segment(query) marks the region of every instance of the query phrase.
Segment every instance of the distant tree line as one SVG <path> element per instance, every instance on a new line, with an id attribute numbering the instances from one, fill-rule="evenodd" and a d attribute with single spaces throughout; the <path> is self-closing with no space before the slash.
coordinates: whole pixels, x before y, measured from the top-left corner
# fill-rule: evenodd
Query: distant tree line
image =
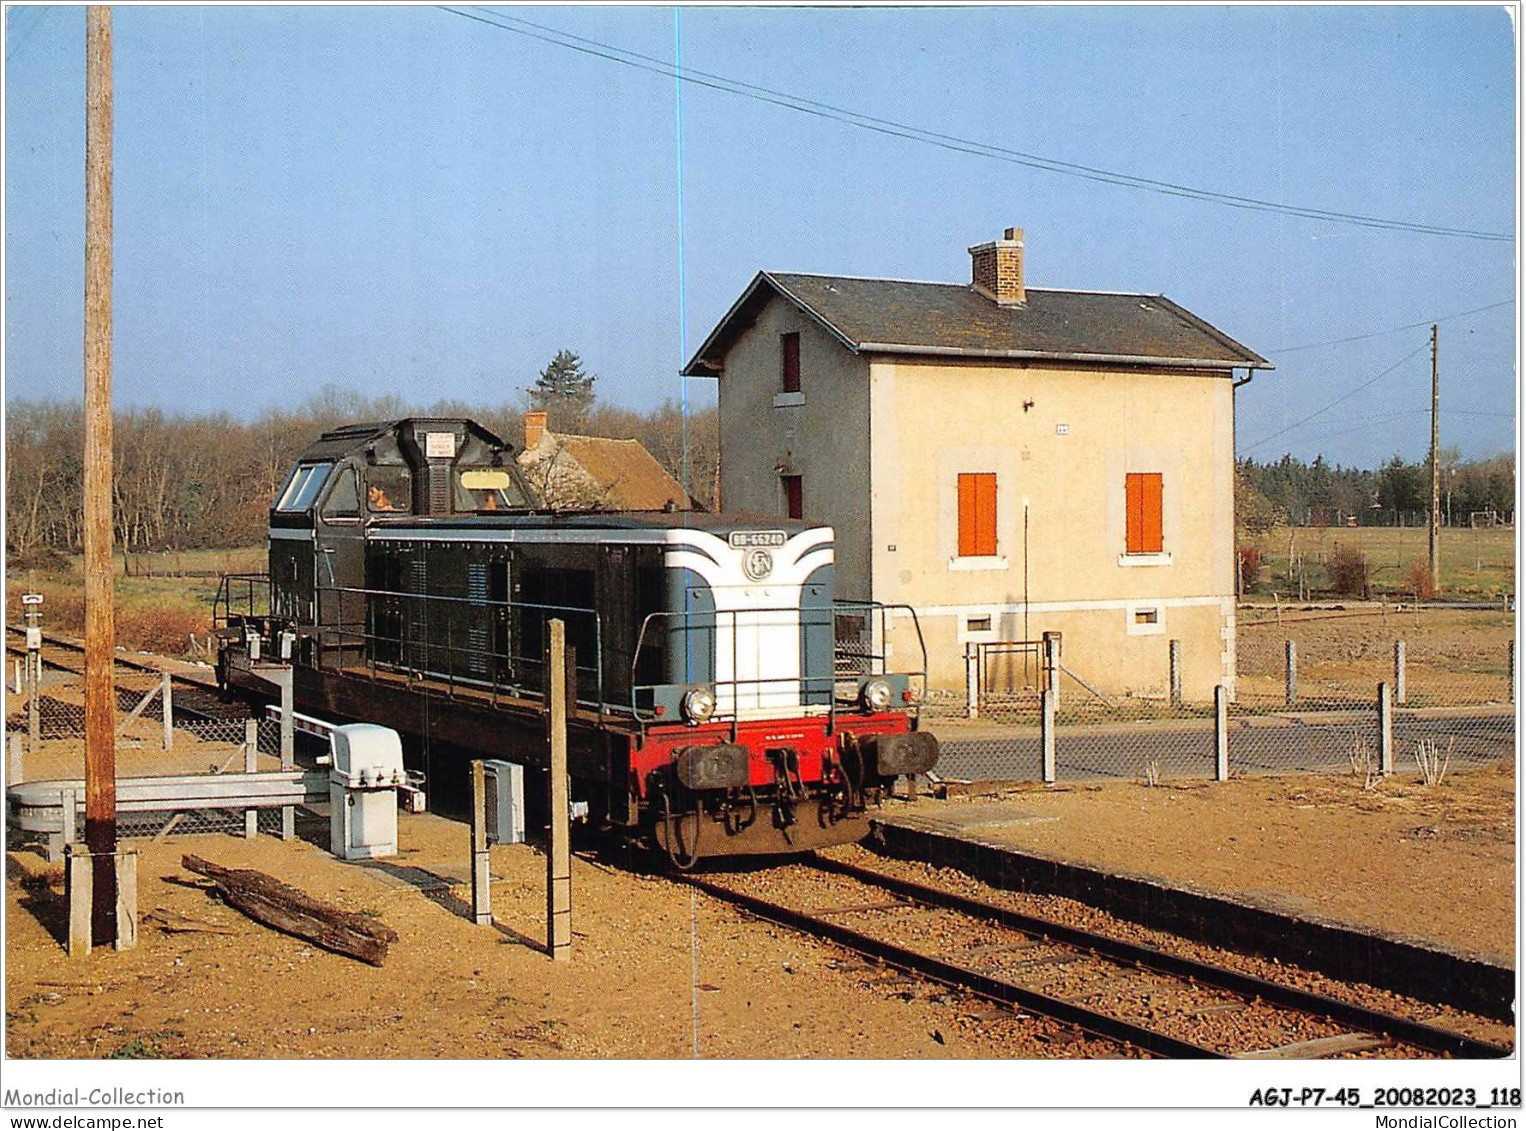
<path id="1" fill-rule="evenodd" d="M 1431 466 L 1429 458 L 1412 464 L 1397 453 L 1374 470 L 1328 464 L 1321 456 L 1307 463 L 1290 455 L 1264 464 L 1248 458 L 1238 461 L 1236 488 L 1236 521 L 1242 533 L 1260 533 L 1279 525 L 1346 525 L 1353 519 L 1360 525 L 1422 525 L 1427 521 L 1430 502 Z M 1440 451 L 1442 518 L 1454 525 L 1467 525 L 1473 513 L 1491 513 L 1506 519 L 1513 517 L 1515 493 L 1515 455 L 1503 454 L 1480 460 L 1463 461 L 1455 447 Z"/>
<path id="2" fill-rule="evenodd" d="M 416 416 L 462 416 L 476 419 L 518 448 L 523 444 L 523 406 L 512 402 L 489 408 L 456 400 L 414 405 L 394 396 L 375 398 L 329 385 L 296 409 L 269 411 L 250 421 L 223 414 L 166 413 L 157 409 L 129 409 L 115 413 L 113 484 L 116 546 L 129 552 L 246 546 L 264 539 L 268 507 L 299 453 L 324 430 L 346 423 Z M 83 419 L 80 403 L 12 401 L 6 411 L 6 546 L 17 556 L 44 548 L 66 553 L 78 552 L 81 542 Z M 547 409 L 552 429 L 639 440 L 674 477 L 684 482 L 687 433 L 688 487 L 700 504 L 711 507 L 718 490 L 718 421 L 714 408 L 691 414 L 686 427 L 678 404 L 670 401 L 647 413 L 598 404 L 592 394 L 592 376 L 568 374 L 581 369 L 575 354 L 560 355 L 552 389 L 526 388 L 528 404 Z"/>

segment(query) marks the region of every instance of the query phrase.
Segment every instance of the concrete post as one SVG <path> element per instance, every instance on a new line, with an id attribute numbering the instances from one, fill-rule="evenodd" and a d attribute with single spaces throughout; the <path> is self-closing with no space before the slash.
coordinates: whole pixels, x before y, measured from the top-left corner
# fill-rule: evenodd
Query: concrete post
<path id="1" fill-rule="evenodd" d="M 22 736 L 18 733 L 10 735 L 9 744 L 9 756 L 7 772 L 7 785 L 19 784 L 24 781 L 23 756 L 24 747 Z"/>
<path id="2" fill-rule="evenodd" d="M 173 743 L 173 726 L 171 680 L 168 672 L 161 673 L 160 689 L 163 741 L 164 750 L 171 751 Z"/>
<path id="3" fill-rule="evenodd" d="M 295 716 L 294 693 L 294 670 L 288 665 L 280 688 L 282 712 L 280 726 L 280 766 L 283 771 L 289 771 L 295 768 L 294 753 L 294 720 Z M 281 840 L 290 842 L 295 836 L 295 807 L 283 806 L 281 813 Z"/>
<path id="4" fill-rule="evenodd" d="M 1048 670 L 1047 688 L 1053 696 L 1055 709 L 1057 710 L 1060 692 L 1060 641 L 1057 635 L 1050 633 L 1045 633 L 1043 639 L 1045 651 L 1045 659 Z"/>
<path id="5" fill-rule="evenodd" d="M 1228 707 L 1228 689 L 1222 684 L 1217 684 L 1214 690 L 1215 721 L 1214 726 L 1215 748 L 1215 780 L 1221 782 L 1229 780 Z"/>
<path id="6" fill-rule="evenodd" d="M 1390 688 L 1387 683 L 1379 683 L 1378 688 L 1379 758 L 1380 773 L 1386 776 L 1394 773 L 1393 722 Z"/>
<path id="7" fill-rule="evenodd" d="M 1285 643 L 1285 697 L 1286 705 L 1290 707 L 1296 706 L 1298 697 L 1297 659 L 1296 642 L 1288 639 Z"/>
<path id="8" fill-rule="evenodd" d="M 486 813 L 485 767 L 482 760 L 472 760 L 471 767 L 472 803 L 470 828 L 472 864 L 471 868 L 473 921 L 476 925 L 487 926 L 492 924 L 490 893 L 490 865 Z"/>
<path id="9" fill-rule="evenodd" d="M 979 701 L 979 663 L 977 646 L 972 643 L 966 643 L 965 666 L 966 718 L 974 719 L 978 717 Z"/>
<path id="10" fill-rule="evenodd" d="M 66 844 L 65 849 L 65 882 L 68 917 L 67 932 L 67 952 L 70 958 L 89 956 L 92 945 L 93 862 L 89 852 L 80 845 Z M 65 796 L 66 803 L 73 805 L 73 792 Z"/>
<path id="11" fill-rule="evenodd" d="M 1170 704 L 1173 709 L 1181 709 L 1183 705 L 1181 653 L 1181 641 L 1173 638 L 1169 643 L 1169 682 Z"/>
<path id="12" fill-rule="evenodd" d="M 246 773 L 255 773 L 258 769 L 258 722 L 256 718 L 245 719 L 244 768 Z M 258 831 L 258 811 L 253 808 L 245 809 L 244 818 L 245 825 L 244 832 L 246 839 L 255 839 Z"/>
<path id="13" fill-rule="evenodd" d="M 1402 639 L 1394 642 L 1393 659 L 1393 677 L 1394 699 L 1395 703 L 1401 706 L 1405 705 L 1407 696 L 1406 661 L 1406 644 Z"/>
<path id="14" fill-rule="evenodd" d="M 548 700 L 550 733 L 549 782 L 549 841 L 547 857 L 547 924 L 548 952 L 554 961 L 570 961 L 572 954 L 571 916 L 570 807 L 567 748 L 568 674 L 573 662 L 573 651 L 566 646 L 564 621 L 553 618 L 549 623 L 550 647 L 548 660 L 549 690 Z"/>
<path id="15" fill-rule="evenodd" d="M 13 665 L 13 674 L 14 678 L 13 687 L 14 694 L 18 697 L 22 695 L 24 687 L 23 680 L 23 661 L 20 659 L 16 659 Z"/>
<path id="16" fill-rule="evenodd" d="M 69 845 L 77 843 L 78 838 L 77 818 L 78 814 L 78 792 L 73 790 L 66 790 L 61 793 L 61 832 L 63 844 L 66 850 Z"/>
<path id="17" fill-rule="evenodd" d="M 1056 736 L 1056 718 L 1057 696 L 1051 688 L 1045 688 L 1041 693 L 1041 771 L 1042 779 L 1045 784 L 1052 785 L 1057 781 Z"/>
<path id="18" fill-rule="evenodd" d="M 138 854 L 134 851 L 118 851 L 115 856 L 117 900 L 116 907 L 116 936 L 113 947 L 119 951 L 131 949 L 137 945 L 138 916 L 137 911 L 137 872 Z"/>

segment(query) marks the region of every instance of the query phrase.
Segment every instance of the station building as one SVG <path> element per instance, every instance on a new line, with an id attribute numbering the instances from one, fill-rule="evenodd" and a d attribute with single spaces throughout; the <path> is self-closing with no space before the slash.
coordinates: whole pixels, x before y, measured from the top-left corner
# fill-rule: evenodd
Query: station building
<path id="1" fill-rule="evenodd" d="M 1159 695 L 1168 679 L 1168 640 L 1182 641 L 1184 694 L 1201 700 L 1235 677 L 1234 499 L 1234 387 L 1270 362 L 1163 296 L 1029 288 L 1024 279 L 1022 230 L 1009 228 L 1001 239 L 972 246 L 969 283 L 935 283 L 760 271 L 685 366 L 686 376 L 718 378 L 723 508 L 817 519 L 835 526 L 839 596 L 914 607 L 924 635 L 933 687 L 962 687 L 969 645 L 1039 640 L 1045 632 L 1060 632 L 1065 667 L 1106 694 Z M 910 617 L 891 618 L 891 650 L 909 648 Z"/>

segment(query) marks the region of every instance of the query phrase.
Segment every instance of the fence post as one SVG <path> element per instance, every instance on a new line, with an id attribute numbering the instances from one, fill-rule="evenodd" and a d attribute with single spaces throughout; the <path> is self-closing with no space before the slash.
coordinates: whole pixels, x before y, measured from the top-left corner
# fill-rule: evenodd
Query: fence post
<path id="1" fill-rule="evenodd" d="M 1291 707 L 1296 706 L 1298 697 L 1297 657 L 1296 642 L 1288 639 L 1285 643 L 1285 701 L 1287 706 Z"/>
<path id="2" fill-rule="evenodd" d="M 163 748 L 167 751 L 172 750 L 173 740 L 173 725 L 171 679 L 168 672 L 161 672 L 160 690 L 163 737 Z"/>
<path id="3" fill-rule="evenodd" d="M 1396 705 L 1405 705 L 1407 696 L 1406 645 L 1404 640 L 1396 640 L 1394 644 L 1393 667 L 1393 679 L 1394 701 Z"/>
<path id="4" fill-rule="evenodd" d="M 487 835 L 485 769 L 483 761 L 478 759 L 471 762 L 472 807 L 470 828 L 472 861 L 471 870 L 473 923 L 480 926 L 492 925 L 490 894 L 490 863 Z"/>
<path id="5" fill-rule="evenodd" d="M 1221 782 L 1229 780 L 1228 709 L 1228 689 L 1223 683 L 1215 684 L 1214 693 L 1215 720 L 1214 725 L 1215 753 L 1215 780 Z"/>
<path id="6" fill-rule="evenodd" d="M 1380 773 L 1385 776 L 1392 774 L 1394 770 L 1393 729 L 1392 705 L 1389 685 L 1384 682 L 1378 684 L 1379 765 Z"/>
<path id="7" fill-rule="evenodd" d="M 294 753 L 294 668 L 288 663 L 281 683 L 280 766 L 283 771 L 290 771 L 295 768 Z M 281 813 L 281 840 L 289 841 L 295 838 L 295 807 L 283 805 Z"/>
<path id="8" fill-rule="evenodd" d="M 19 659 L 15 659 L 13 666 L 14 685 L 13 689 L 16 696 L 20 697 L 23 692 L 23 662 Z"/>
<path id="9" fill-rule="evenodd" d="M 258 720 L 254 718 L 245 719 L 244 760 L 244 769 L 246 773 L 256 773 L 258 768 Z M 247 808 L 244 814 L 244 834 L 246 839 L 253 839 L 257 834 L 258 828 L 257 824 L 258 812 L 255 808 Z"/>
<path id="10" fill-rule="evenodd" d="M 966 717 L 972 719 L 977 718 L 979 701 L 978 653 L 976 644 L 966 643 L 965 669 Z"/>
<path id="11" fill-rule="evenodd" d="M 1052 688 L 1044 688 L 1041 694 L 1041 775 L 1044 783 L 1050 785 L 1056 783 L 1056 719 L 1057 697 Z"/>
<path id="12" fill-rule="evenodd" d="M 24 781 L 23 759 L 24 755 L 23 737 L 18 733 L 13 733 L 9 740 L 9 755 L 7 775 L 7 785 L 14 785 L 19 784 Z"/>
<path id="13" fill-rule="evenodd" d="M 1182 684 L 1181 649 L 1182 645 L 1180 639 L 1171 639 L 1169 643 L 1169 680 L 1170 702 L 1172 709 L 1181 709 L 1183 705 Z"/>

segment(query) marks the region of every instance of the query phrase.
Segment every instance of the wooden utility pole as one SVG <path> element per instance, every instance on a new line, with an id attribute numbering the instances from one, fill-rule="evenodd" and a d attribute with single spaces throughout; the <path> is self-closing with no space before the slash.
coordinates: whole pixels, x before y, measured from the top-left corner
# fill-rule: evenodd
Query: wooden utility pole
<path id="1" fill-rule="evenodd" d="M 549 839 L 547 857 L 547 926 L 549 955 L 556 961 L 570 961 L 572 952 L 571 908 L 570 819 L 567 756 L 568 677 L 571 650 L 566 647 L 564 621 L 552 618 L 549 623 L 548 697 L 550 754 L 549 761 Z"/>
<path id="2" fill-rule="evenodd" d="M 87 9 L 86 79 L 86 235 L 85 246 L 83 528 L 85 603 L 85 714 L 86 846 L 92 857 L 91 932 L 97 945 L 115 941 L 117 892 L 115 858 L 117 843 L 115 776 L 115 700 L 113 684 L 112 473 L 111 347 L 112 343 L 112 40 L 110 7 L 94 6 Z"/>
<path id="3" fill-rule="evenodd" d="M 1430 447 L 1431 481 L 1429 527 L 1429 564 L 1431 587 L 1438 594 L 1441 590 L 1439 547 L 1440 511 L 1439 412 L 1438 324 L 1433 324 L 1431 334 L 1432 358 L 1431 437 Z"/>

